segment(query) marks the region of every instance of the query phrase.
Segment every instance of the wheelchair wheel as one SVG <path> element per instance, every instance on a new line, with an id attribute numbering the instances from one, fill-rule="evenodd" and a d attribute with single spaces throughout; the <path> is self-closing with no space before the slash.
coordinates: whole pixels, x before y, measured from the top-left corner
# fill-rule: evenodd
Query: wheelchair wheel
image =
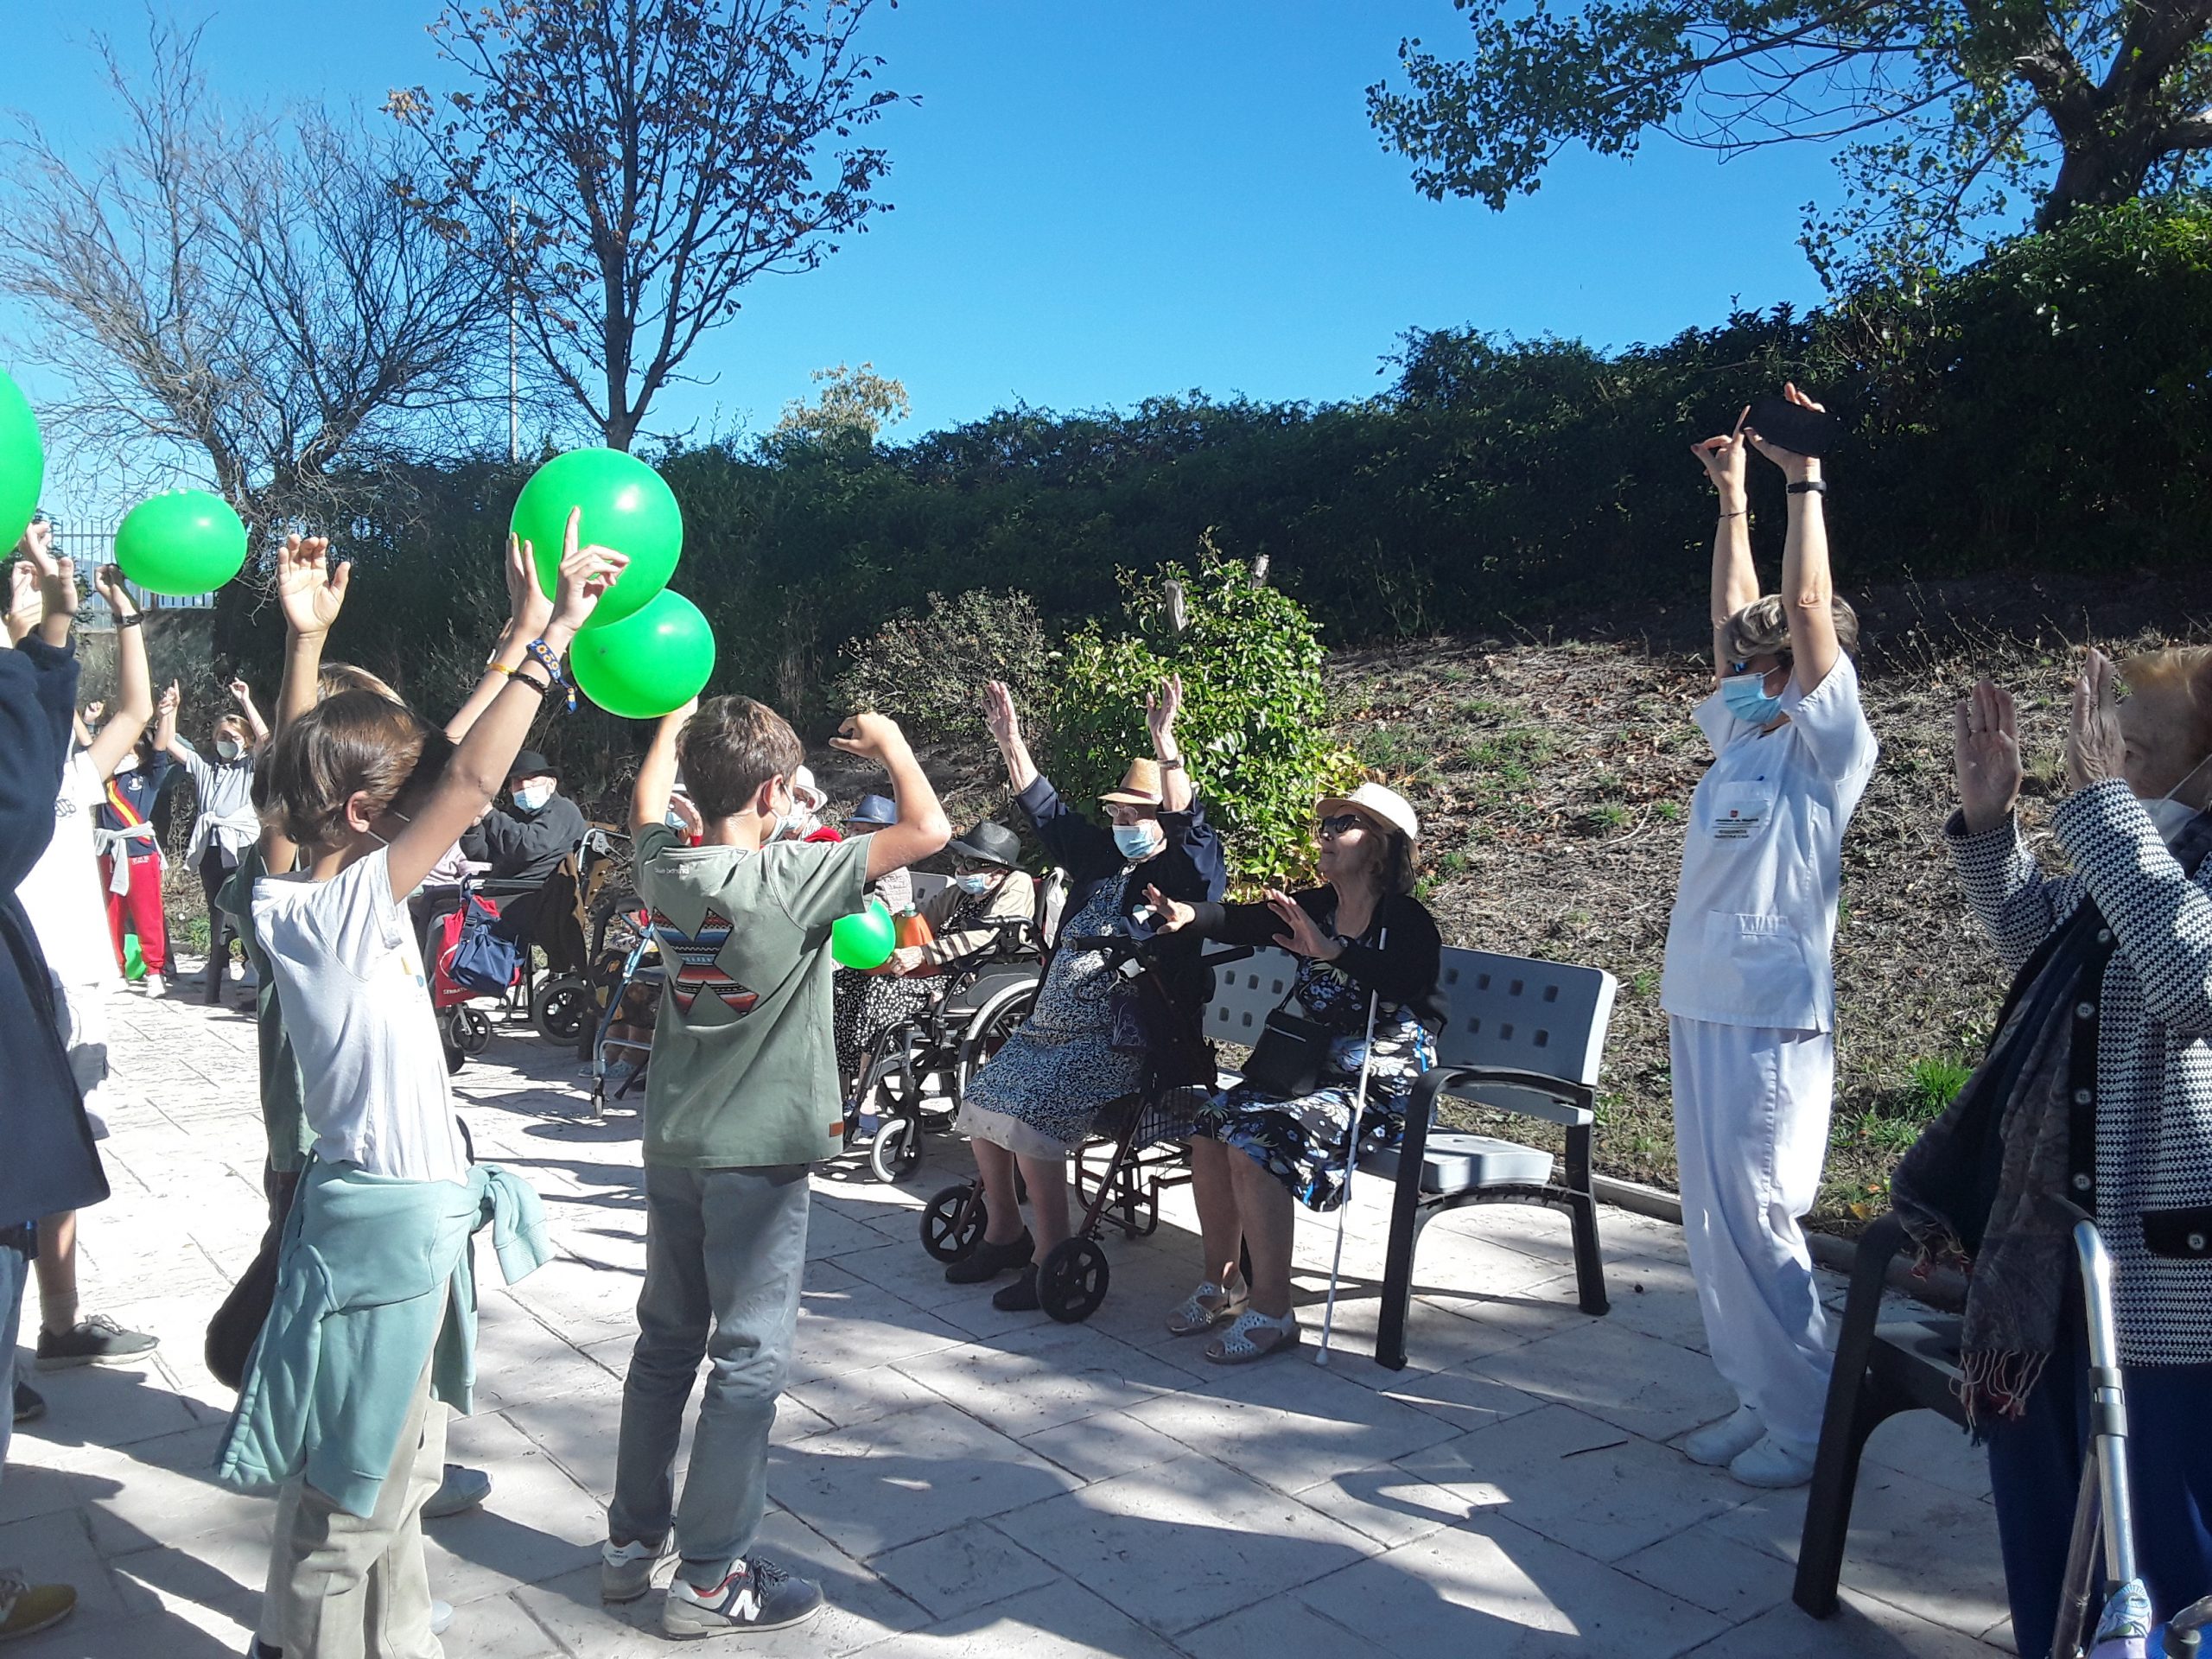
<path id="1" fill-rule="evenodd" d="M 1064 1241 L 1046 1255 L 1038 1269 L 1037 1289 L 1041 1306 L 1052 1319 L 1063 1323 L 1079 1323 L 1088 1319 L 1103 1301 L 1110 1280 L 1110 1268 L 1104 1251 L 1094 1239 L 1078 1236 Z"/>
<path id="2" fill-rule="evenodd" d="M 532 1003 L 531 1014 L 537 1030 L 547 1041 L 563 1047 L 576 1043 L 593 1000 L 589 988 L 581 977 L 565 975 L 549 978 L 539 988 Z"/>
<path id="3" fill-rule="evenodd" d="M 925 1250 L 934 1259 L 947 1264 L 962 1261 L 972 1254 L 982 1237 L 987 1221 L 984 1197 L 979 1183 L 967 1182 L 941 1191 L 931 1200 L 922 1215 L 921 1236 Z"/>
<path id="4" fill-rule="evenodd" d="M 448 1044 L 465 1055 L 480 1055 L 487 1047 L 493 1033 L 490 1020 L 481 1010 L 469 1005 L 461 1005 L 451 1009 L 446 1017 L 446 1036 Z"/>
<path id="5" fill-rule="evenodd" d="M 976 1071 L 989 1059 L 1027 1019 L 1036 1000 L 1036 987 L 1027 986 L 988 1007 L 961 1043 L 954 1074 L 954 1102 L 960 1100 Z"/>
<path id="6" fill-rule="evenodd" d="M 924 1154 L 919 1122 L 912 1116 L 897 1115 L 882 1118 L 869 1149 L 869 1166 L 877 1180 L 895 1185 L 908 1179 L 921 1167 Z"/>

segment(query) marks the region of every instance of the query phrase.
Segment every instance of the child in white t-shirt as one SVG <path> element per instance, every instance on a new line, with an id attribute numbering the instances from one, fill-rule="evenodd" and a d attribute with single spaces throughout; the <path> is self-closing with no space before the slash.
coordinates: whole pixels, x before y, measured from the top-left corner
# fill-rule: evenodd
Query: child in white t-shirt
<path id="1" fill-rule="evenodd" d="M 292 542 L 280 557 L 279 588 L 291 639 L 278 737 L 266 756 L 265 868 L 300 869 L 256 883 L 252 925 L 273 970 L 302 1081 L 302 1105 L 318 1160 L 404 1182 L 464 1182 L 467 1177 L 418 944 L 404 901 L 499 791 L 554 679 L 549 671 L 626 561 L 605 548 L 579 548 L 572 514 L 552 611 L 540 639 L 505 640 L 490 677 L 497 688 L 455 748 L 404 707 L 367 690 L 314 701 L 321 639 L 343 602 L 349 568 L 326 572 L 322 543 Z M 414 1401 L 372 1515 L 355 1515 L 302 1480 L 287 1488 L 272 1548 L 270 1603 L 255 1649 L 264 1659 L 309 1659 L 326 1651 L 435 1651 L 419 1508 L 440 1479 L 444 1416 L 427 1404 L 432 1355 L 426 1350 Z M 320 1204 L 319 1188 L 303 1182 L 298 1206 Z"/>

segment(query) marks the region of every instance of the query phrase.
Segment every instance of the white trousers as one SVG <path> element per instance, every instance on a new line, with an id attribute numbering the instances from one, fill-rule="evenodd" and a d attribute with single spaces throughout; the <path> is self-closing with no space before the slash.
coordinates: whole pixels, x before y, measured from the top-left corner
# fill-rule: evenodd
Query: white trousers
<path id="1" fill-rule="evenodd" d="M 1800 1220 L 1816 1199 L 1827 1141 L 1834 1090 L 1834 1044 L 1831 1033 L 1734 1027 L 1676 1018 L 1670 1030 L 1679 1179 L 1686 1235 L 1712 1357 L 1724 1378 L 1777 1437 L 1808 1448 L 1819 1438 L 1831 1360 L 1826 1317 Z"/>

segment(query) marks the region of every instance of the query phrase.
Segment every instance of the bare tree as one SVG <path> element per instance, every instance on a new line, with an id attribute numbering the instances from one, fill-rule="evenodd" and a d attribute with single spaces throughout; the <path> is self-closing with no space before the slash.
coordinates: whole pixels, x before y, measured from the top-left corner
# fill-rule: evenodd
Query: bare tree
<path id="1" fill-rule="evenodd" d="M 885 206 L 870 194 L 888 168 L 885 151 L 849 142 L 899 95 L 870 87 L 880 60 L 858 53 L 854 38 L 872 0 L 493 0 L 480 10 L 455 6 L 432 26 L 442 54 L 470 83 L 438 103 L 423 87 L 394 91 L 386 108 L 424 142 L 429 166 L 416 198 L 432 222 L 512 281 L 532 351 L 615 448 L 631 448 L 657 395 L 675 380 L 705 333 L 735 315 L 744 286 L 764 274 L 810 270 Z"/>
<path id="2" fill-rule="evenodd" d="M 0 190 L 10 223 L 37 229 L 0 247 L 0 289 L 23 302 L 36 324 L 29 349 L 67 383 L 56 428 L 103 454 L 184 451 L 254 527 L 334 512 L 328 476 L 404 448 L 451 441 L 484 395 L 484 357 L 499 297 L 482 270 L 423 224 L 396 187 L 397 140 L 309 108 L 285 119 L 225 109 L 196 67 L 198 33 L 151 28 L 151 69 L 134 79 L 109 41 L 96 42 L 126 123 L 122 140 L 86 164 L 71 161 L 26 117 L 7 144 Z"/>

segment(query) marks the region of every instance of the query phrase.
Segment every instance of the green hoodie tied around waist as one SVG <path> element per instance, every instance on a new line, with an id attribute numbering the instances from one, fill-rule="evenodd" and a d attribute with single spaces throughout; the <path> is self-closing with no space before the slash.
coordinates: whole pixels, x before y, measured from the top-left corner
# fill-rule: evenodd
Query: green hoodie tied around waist
<path id="1" fill-rule="evenodd" d="M 239 1491 L 264 1494 L 297 1477 L 352 1515 L 372 1515 L 426 1361 L 432 1362 L 432 1395 L 465 1415 L 472 1408 L 477 1303 L 470 1239 L 488 1223 L 505 1282 L 514 1284 L 551 1257 L 540 1199 L 523 1179 L 497 1165 L 474 1165 L 467 1184 L 374 1177 L 351 1166 L 310 1161 L 285 1229 L 272 1307 L 249 1359 L 241 1392 L 216 1460 L 218 1484 Z"/>

